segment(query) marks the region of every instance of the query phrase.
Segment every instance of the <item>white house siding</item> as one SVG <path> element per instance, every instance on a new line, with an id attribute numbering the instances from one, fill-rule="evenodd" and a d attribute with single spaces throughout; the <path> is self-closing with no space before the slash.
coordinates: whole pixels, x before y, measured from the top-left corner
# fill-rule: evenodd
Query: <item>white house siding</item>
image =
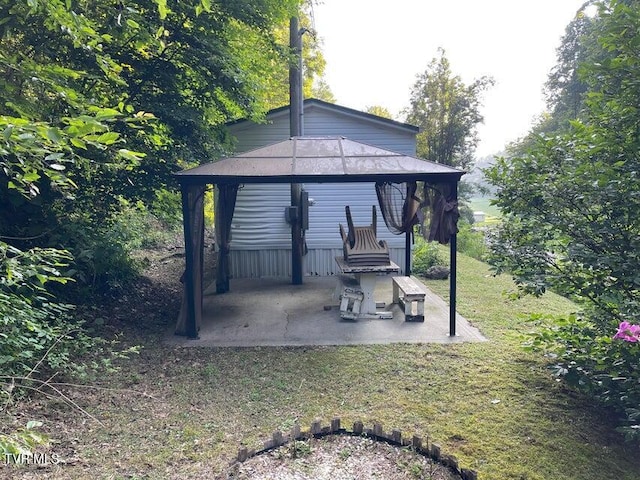
<path id="1" fill-rule="evenodd" d="M 231 273 L 234 278 L 286 277 L 291 275 L 290 241 L 290 227 L 284 219 L 284 210 L 290 203 L 290 186 L 286 184 L 245 185 L 239 190 L 232 224 L 231 261 Z M 389 232 L 380 213 L 373 183 L 331 183 L 327 184 L 305 184 L 304 188 L 315 201 L 315 205 L 310 207 L 310 229 L 305 233 L 309 252 L 305 257 L 305 275 L 331 276 L 336 273 L 335 257 L 342 254 L 342 244 L 339 233 L 338 222 L 346 226 L 345 205 L 350 205 L 355 224 L 369 224 L 371 220 L 371 208 L 374 204 L 378 210 L 378 237 L 388 242 L 392 261 L 404 267 L 404 236 L 396 236 Z M 305 106 L 304 135 L 343 136 L 355 141 L 366 143 L 408 155 L 415 155 L 415 132 L 409 128 L 369 118 L 363 114 L 312 104 Z M 289 118 L 288 109 L 268 116 L 269 124 L 239 123 L 228 127 L 237 140 L 236 152 L 241 153 L 289 138 Z"/>

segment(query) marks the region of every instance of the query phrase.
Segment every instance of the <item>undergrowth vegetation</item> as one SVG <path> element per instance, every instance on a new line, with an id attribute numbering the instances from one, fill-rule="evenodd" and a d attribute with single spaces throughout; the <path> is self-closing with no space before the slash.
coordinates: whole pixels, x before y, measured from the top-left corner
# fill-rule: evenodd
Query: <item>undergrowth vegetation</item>
<path id="1" fill-rule="evenodd" d="M 420 275 L 425 275 L 429 268 L 439 265 L 446 265 L 448 261 L 436 244 L 431 242 L 425 242 L 422 238 L 418 238 L 416 244 L 413 249 L 413 258 L 412 269 L 415 274 Z"/>
<path id="2" fill-rule="evenodd" d="M 179 205 L 167 202 L 163 205 L 166 209 L 164 215 L 165 221 L 160 220 L 155 214 L 140 201 L 132 203 L 120 198 L 119 213 L 97 225 L 94 219 L 82 214 L 73 215 L 54 237 L 53 241 L 70 253 L 73 259 L 67 274 L 74 279 L 75 285 L 72 292 L 75 301 L 82 301 L 78 298 L 99 294 L 107 294 L 119 291 L 127 287 L 139 274 L 141 265 L 131 253 L 141 248 L 148 248 L 164 244 L 175 235 L 178 225 Z"/>
<path id="3" fill-rule="evenodd" d="M 24 252 L 0 242 L 0 365 L 2 373 L 0 377 L 0 399 L 6 406 L 9 401 L 33 391 L 38 392 L 54 376 L 68 374 L 76 377 L 85 378 L 110 369 L 113 359 L 124 354 L 117 349 L 114 342 L 93 334 L 73 312 L 74 306 L 56 301 L 49 288 L 51 283 L 67 283 L 71 279 L 62 273 L 70 260 L 70 255 L 64 251 L 34 249 Z M 84 360 L 80 363 L 75 361 L 80 358 Z"/>
<path id="4" fill-rule="evenodd" d="M 416 243 L 413 248 L 412 253 L 413 257 L 412 268 L 413 273 L 419 275 L 425 275 L 430 268 L 436 266 L 448 266 L 449 262 L 449 253 L 444 251 L 434 243 L 425 241 L 422 237 L 416 235 Z M 485 231 L 475 229 L 466 221 L 461 219 L 458 224 L 457 245 L 457 252 L 461 253 L 481 261 L 485 260 L 489 250 Z"/>
<path id="5" fill-rule="evenodd" d="M 0 455 L 2 455 L 4 465 L 12 463 L 17 464 L 23 456 L 31 456 L 36 448 L 45 444 L 48 442 L 48 437 L 42 433 L 36 430 L 44 424 L 38 421 L 29 421 L 24 428 L 18 429 L 8 434 L 4 434 L 0 432 Z"/>
<path id="6" fill-rule="evenodd" d="M 615 337 L 607 326 L 608 322 L 602 322 L 599 326 L 590 316 L 582 314 L 554 317 L 538 314 L 532 316 L 531 321 L 537 328 L 525 343 L 525 349 L 543 353 L 551 359 L 551 368 L 555 376 L 563 379 L 573 387 L 587 392 L 615 412 L 619 418 L 619 429 L 628 440 L 638 441 L 640 437 L 640 338 L 636 336 L 629 336 L 630 341 Z"/>
<path id="7" fill-rule="evenodd" d="M 488 253 L 488 249 L 487 240 L 485 232 L 474 228 L 472 225 L 467 222 L 459 222 L 459 231 L 457 235 L 457 251 L 464 254 L 481 261 L 485 260 Z"/>

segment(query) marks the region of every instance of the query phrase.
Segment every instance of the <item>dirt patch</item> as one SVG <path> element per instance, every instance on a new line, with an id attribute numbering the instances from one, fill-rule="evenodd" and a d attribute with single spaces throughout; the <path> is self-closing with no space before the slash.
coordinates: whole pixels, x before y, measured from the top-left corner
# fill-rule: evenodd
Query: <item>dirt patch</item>
<path id="1" fill-rule="evenodd" d="M 240 464 L 235 465 L 225 478 L 241 480 L 332 480 L 336 479 L 353 480 L 368 480 L 373 478 L 403 480 L 416 479 L 447 480 L 460 480 L 460 476 L 456 475 L 447 468 L 407 448 L 400 448 L 365 437 L 345 435 L 332 435 L 321 438 L 294 442 L 264 454 L 258 455 Z"/>

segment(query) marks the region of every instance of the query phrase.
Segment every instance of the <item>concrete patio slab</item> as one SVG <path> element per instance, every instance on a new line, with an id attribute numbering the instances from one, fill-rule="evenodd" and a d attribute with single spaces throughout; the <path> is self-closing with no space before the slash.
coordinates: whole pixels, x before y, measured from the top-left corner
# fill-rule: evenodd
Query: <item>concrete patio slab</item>
<path id="1" fill-rule="evenodd" d="M 334 296 L 337 279 L 333 277 L 304 277 L 304 285 L 291 285 L 289 279 L 239 279 L 231 281 L 231 291 L 224 294 L 215 294 L 215 284 L 205 292 L 203 319 L 198 339 L 192 340 L 173 334 L 173 330 L 167 335 L 167 342 L 175 345 L 223 347 L 387 344 L 392 343 L 453 343 L 486 341 L 485 337 L 462 316 L 457 315 L 457 336 L 449 336 L 449 306 L 439 297 L 427 289 L 424 324 L 404 322 L 404 314 L 398 305 L 392 304 L 392 278 L 380 276 L 376 285 L 376 301 L 382 301 L 393 314 L 393 319 L 372 319 L 352 321 L 340 319 L 339 302 Z"/>

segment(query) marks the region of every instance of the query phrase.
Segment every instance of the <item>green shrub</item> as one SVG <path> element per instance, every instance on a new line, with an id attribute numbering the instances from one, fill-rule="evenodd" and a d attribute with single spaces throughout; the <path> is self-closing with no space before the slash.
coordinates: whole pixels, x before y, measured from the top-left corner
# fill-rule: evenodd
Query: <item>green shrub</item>
<path id="1" fill-rule="evenodd" d="M 182 209 L 181 196 L 179 192 L 173 191 L 166 189 L 160 189 L 155 191 L 155 198 L 150 208 L 150 212 L 161 222 L 168 228 L 173 229 L 180 227 L 182 224 Z"/>
<path id="2" fill-rule="evenodd" d="M 488 252 L 484 233 L 480 231 L 476 231 L 471 228 L 471 225 L 465 222 L 459 222 L 459 231 L 457 235 L 457 251 L 465 254 L 480 261 L 484 261 Z"/>
<path id="3" fill-rule="evenodd" d="M 67 342 L 64 337 L 67 328 L 65 321 L 72 306 L 55 302 L 47 291 L 46 284 L 50 282 L 66 283 L 69 279 L 62 276 L 59 269 L 65 266 L 71 257 L 67 252 L 50 249 L 34 249 L 24 252 L 0 241 L 0 270 L 1 274 L 0 293 L 0 370 L 4 376 L 26 376 L 54 343 L 59 343 L 59 348 L 47 354 L 42 366 L 56 368 L 68 360 L 69 350 L 73 348 L 73 341 Z"/>
<path id="4" fill-rule="evenodd" d="M 4 383 L 13 380 L 9 377 L 30 377 L 39 370 L 48 371 L 62 371 L 74 367 L 70 359 L 75 355 L 82 354 L 95 347 L 96 342 L 84 334 L 78 324 L 73 321 L 70 315 L 71 305 L 56 302 L 46 285 L 50 282 L 66 283 L 69 279 L 63 276 L 60 270 L 70 259 L 68 252 L 51 249 L 34 249 L 23 252 L 0 241 L 0 270 L 2 274 L 2 280 L 0 284 L 0 370 L 2 374 L 0 382 Z"/>
<path id="5" fill-rule="evenodd" d="M 412 272 L 418 275 L 424 275 L 429 268 L 438 265 L 446 265 L 447 262 L 443 259 L 437 244 L 433 242 L 427 242 L 422 239 L 419 239 L 413 251 L 413 261 Z"/>
<path id="6" fill-rule="evenodd" d="M 137 244 L 137 239 L 131 237 L 129 232 L 120 224 L 115 223 L 98 225 L 94 225 L 88 217 L 78 215 L 71 218 L 60 233 L 60 245 L 73 254 L 72 268 L 68 271 L 68 275 L 76 281 L 77 287 L 63 294 L 71 294 L 71 298 L 75 300 L 97 293 L 105 293 L 121 289 L 130 284 L 137 276 L 139 272 L 139 266 L 130 255 L 132 246 Z"/>
<path id="7" fill-rule="evenodd" d="M 110 227 L 107 231 L 107 235 L 113 238 L 117 238 L 122 242 L 125 249 L 129 252 L 142 248 L 153 248 L 165 244 L 169 235 L 174 231 L 178 225 L 182 225 L 180 219 L 177 225 L 176 220 L 171 218 L 173 212 L 167 212 L 162 219 L 145 207 L 143 203 L 139 201 L 134 204 L 122 200 L 123 206 L 121 210 L 115 217 Z"/>
<path id="8" fill-rule="evenodd" d="M 131 284 L 139 275 L 142 264 L 131 254 L 136 250 L 143 248 L 152 248 L 166 243 L 169 236 L 174 235 L 140 202 L 134 204 L 121 200 L 120 210 L 98 225 L 90 215 L 78 214 L 70 215 L 67 222 L 55 236 L 54 241 L 72 254 L 74 260 L 69 275 L 77 281 L 76 298 L 97 293 L 101 294 L 121 290 Z"/>
<path id="9" fill-rule="evenodd" d="M 17 456 L 32 453 L 35 447 L 48 443 L 47 437 L 43 434 L 36 431 L 36 428 L 42 426 L 42 422 L 34 421 L 29 421 L 25 428 L 16 430 L 8 434 L 0 433 L 0 454 L 3 461 L 8 462 L 13 456 Z"/>
<path id="10" fill-rule="evenodd" d="M 70 280 L 61 273 L 71 258 L 68 252 L 51 249 L 33 249 L 24 252 L 1 241 L 0 243 L 0 388 L 0 397 L 17 396 L 34 391 L 40 391 L 54 375 L 62 373 L 86 378 L 98 372 L 111 370 L 115 359 L 137 351 L 137 347 L 121 352 L 116 347 L 115 342 L 91 336 L 81 321 L 71 315 L 73 306 L 56 301 L 51 292 L 50 283 L 65 283 Z M 81 356 L 83 361 L 77 361 Z"/>

